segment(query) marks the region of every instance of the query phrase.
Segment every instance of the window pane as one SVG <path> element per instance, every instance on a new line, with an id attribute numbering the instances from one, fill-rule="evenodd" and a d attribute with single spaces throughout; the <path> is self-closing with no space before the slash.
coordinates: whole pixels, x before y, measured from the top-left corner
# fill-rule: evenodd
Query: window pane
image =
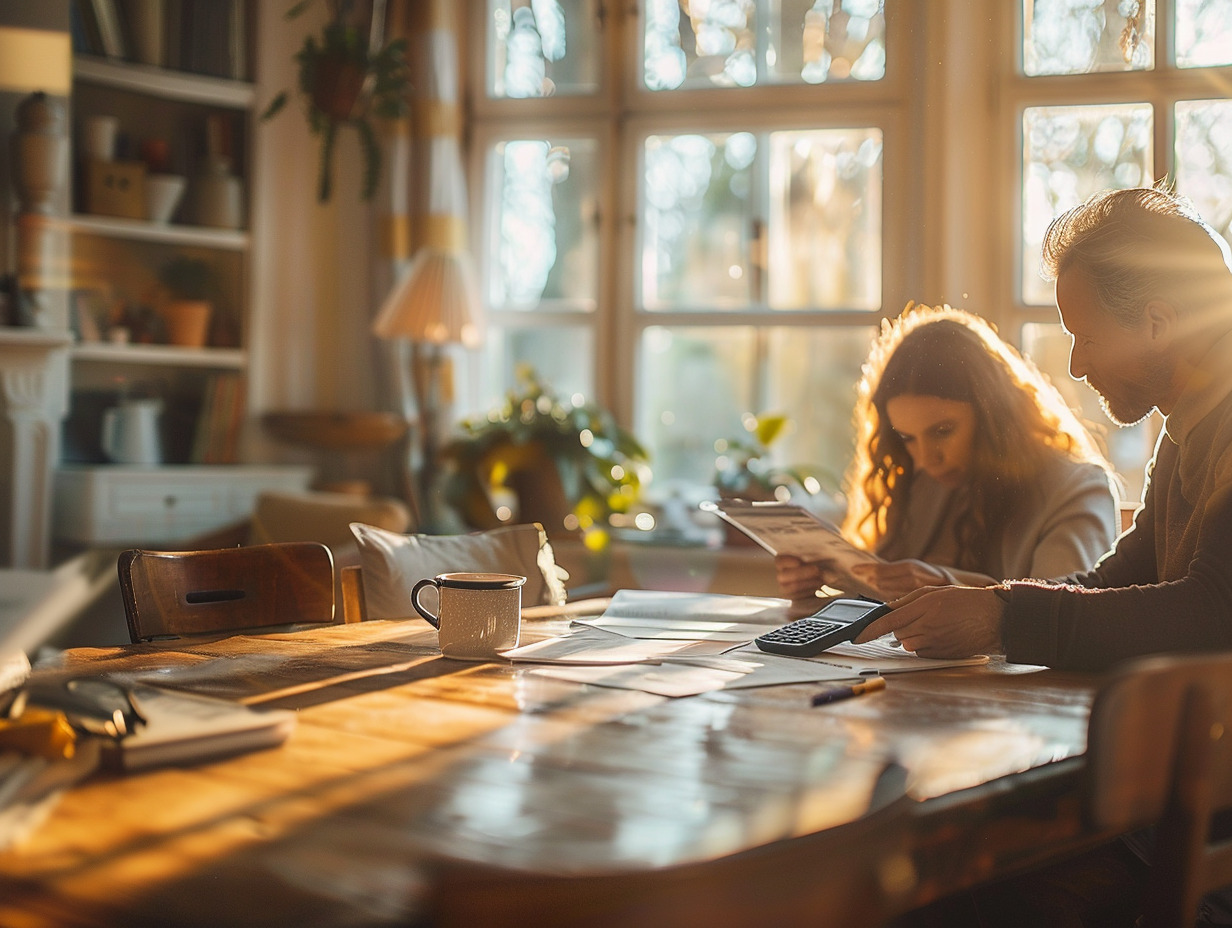
<path id="1" fill-rule="evenodd" d="M 768 301 L 772 309 L 879 309 L 881 300 L 882 134 L 879 129 L 778 131 L 762 137 L 750 133 L 656 136 L 646 139 L 642 201 L 642 260 L 640 264 L 642 304 L 647 310 L 743 310 Z M 763 242 L 756 190 L 769 185 L 768 227 Z"/>
<path id="2" fill-rule="evenodd" d="M 1232 64 L 1232 5 L 1226 0 L 1173 0 L 1176 4 L 1176 32 L 1177 66 L 1183 68 L 1194 67 L 1223 66 Z"/>
<path id="3" fill-rule="evenodd" d="M 564 397 L 577 393 L 589 398 L 593 396 L 594 386 L 591 359 L 594 348 L 593 331 L 588 327 L 509 327 L 489 324 L 485 331 L 485 339 L 481 351 L 466 353 L 465 360 L 467 390 L 459 405 L 464 415 L 481 415 L 500 405 L 508 391 L 518 386 L 516 371 L 519 365 L 529 365 L 536 373 L 540 381 L 551 386 L 558 395 Z"/>
<path id="4" fill-rule="evenodd" d="M 750 243 L 753 230 L 752 195 L 753 169 L 759 143 L 752 133 L 652 136 L 645 141 L 641 222 L 642 238 L 642 305 L 646 308 L 746 308 L 752 298 Z"/>
<path id="5" fill-rule="evenodd" d="M 872 326 L 855 328 L 749 327 L 651 327 L 644 331 L 640 348 L 637 399 L 637 433 L 651 449 L 654 482 L 681 481 L 694 486 L 713 486 L 716 463 L 715 441 L 745 436 L 741 420 L 743 413 L 782 412 L 792 420 L 792 429 L 770 449 L 779 466 L 807 466 L 828 476 L 822 490 L 835 492 L 852 452 L 851 412 L 860 368 L 876 330 Z"/>
<path id="6" fill-rule="evenodd" d="M 1192 200 L 1202 217 L 1232 243 L 1232 102 L 1225 100 L 1182 101 L 1176 105 L 1176 167 L 1177 189 Z"/>
<path id="7" fill-rule="evenodd" d="M 885 37 L 884 0 L 691 0 L 643 0 L 643 82 L 648 89 L 658 91 L 684 88 L 750 86 L 761 84 L 810 83 L 881 80 L 885 73 Z"/>
<path id="8" fill-rule="evenodd" d="M 1053 287 L 1039 276 L 1039 266 L 1042 238 L 1051 219 L 1102 189 L 1131 187 L 1152 183 L 1152 107 L 1148 104 L 1105 105 L 1027 108 L 1023 118 L 1024 145 L 1021 277 L 1023 301 L 1030 304 L 1051 304 Z"/>
<path id="9" fill-rule="evenodd" d="M 598 84 L 599 54 L 602 32 L 597 26 L 596 0 L 488 0 L 489 31 L 488 94 L 494 98 L 521 98 L 549 96 L 555 94 L 582 94 L 596 91 Z"/>
<path id="10" fill-rule="evenodd" d="M 773 309 L 834 308 L 879 309 L 881 304 L 882 136 L 880 129 L 835 129 L 831 130 L 776 132 L 770 135 L 768 268 L 769 302 Z"/>
<path id="11" fill-rule="evenodd" d="M 1023 0 L 1024 34 L 1023 61 L 1024 71 L 1028 76 L 1135 70 L 1148 70 L 1154 67 L 1154 41 L 1155 9 L 1154 0 Z"/>
<path id="12" fill-rule="evenodd" d="M 1152 454 L 1162 421 L 1158 412 L 1132 427 L 1117 427 L 1102 411 L 1097 394 L 1085 384 L 1074 380 L 1069 375 L 1070 338 L 1058 324 L 1031 324 L 1023 325 L 1023 350 L 1049 378 L 1100 442 L 1102 448 L 1123 481 L 1123 496 L 1128 501 L 1140 501 L 1144 484 L 1145 468 Z"/>
<path id="13" fill-rule="evenodd" d="M 492 210 L 487 237 L 488 299 L 494 308 L 533 310 L 551 301 L 564 301 L 562 308 L 592 311 L 597 290 L 598 245 L 597 236 L 597 143 L 591 139 L 561 139 L 554 142 L 536 139 L 499 142 L 490 151 L 486 201 Z"/>

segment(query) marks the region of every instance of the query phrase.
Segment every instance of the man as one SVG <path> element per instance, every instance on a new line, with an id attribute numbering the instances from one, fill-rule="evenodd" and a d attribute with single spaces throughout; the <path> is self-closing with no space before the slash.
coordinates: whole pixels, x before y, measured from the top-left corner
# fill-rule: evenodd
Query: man
<path id="1" fill-rule="evenodd" d="M 1018 581 L 985 588 L 957 587 L 922 590 L 896 601 L 892 612 L 868 627 L 857 640 L 865 642 L 892 631 L 905 648 L 925 657 L 957 657 L 980 653 L 1004 653 L 1009 661 L 1068 669 L 1101 669 L 1126 658 L 1156 652 L 1232 649 L 1232 262 L 1226 242 L 1200 218 L 1187 201 L 1161 189 L 1143 188 L 1104 192 L 1055 219 L 1044 238 L 1044 274 L 1054 280 L 1061 321 L 1072 338 L 1070 373 L 1099 392 L 1105 412 L 1118 424 L 1135 423 L 1157 408 L 1167 417 L 1148 471 L 1148 489 L 1134 526 L 1091 571 L 1060 582 Z"/>

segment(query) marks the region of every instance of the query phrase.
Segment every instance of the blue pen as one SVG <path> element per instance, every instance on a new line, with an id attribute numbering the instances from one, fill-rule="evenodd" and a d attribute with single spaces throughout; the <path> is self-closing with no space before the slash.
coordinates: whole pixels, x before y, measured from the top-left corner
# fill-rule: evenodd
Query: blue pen
<path id="1" fill-rule="evenodd" d="M 886 681 L 884 677 L 873 677 L 859 683 L 831 687 L 814 695 L 811 700 L 811 705 L 815 706 L 826 704 L 886 688 Z"/>

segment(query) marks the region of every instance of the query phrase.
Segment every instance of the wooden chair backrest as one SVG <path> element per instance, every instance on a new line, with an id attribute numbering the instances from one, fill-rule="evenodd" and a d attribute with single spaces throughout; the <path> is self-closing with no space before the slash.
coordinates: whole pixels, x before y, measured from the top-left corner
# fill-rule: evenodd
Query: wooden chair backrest
<path id="1" fill-rule="evenodd" d="M 1134 661 L 1122 668 L 1100 690 L 1093 704 L 1088 737 L 1086 810 L 1094 826 L 1123 832 L 1156 824 L 1155 848 L 1144 916 L 1143 928 L 1193 924 L 1200 898 L 1208 891 L 1232 885 L 1232 842 L 1212 840 L 1211 817 L 1232 807 L 1232 653 L 1210 655 L 1156 657 Z"/>
<path id="2" fill-rule="evenodd" d="M 362 578 L 362 568 L 358 565 L 348 565 L 341 568 L 339 572 L 342 602 L 343 620 L 348 624 L 367 620 L 367 611 Z"/>
<path id="3" fill-rule="evenodd" d="M 327 546 L 318 543 L 299 542 L 197 551 L 166 552 L 129 549 L 120 555 L 117 567 L 130 635 L 133 641 L 252 629 L 300 623 L 331 623 L 334 615 L 333 557 Z"/>

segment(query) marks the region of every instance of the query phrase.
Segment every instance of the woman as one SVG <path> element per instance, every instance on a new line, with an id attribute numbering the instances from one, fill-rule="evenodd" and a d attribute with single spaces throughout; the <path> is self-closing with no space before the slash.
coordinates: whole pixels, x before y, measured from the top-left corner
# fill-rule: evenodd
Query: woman
<path id="1" fill-rule="evenodd" d="M 1000 339 L 990 325 L 973 314 L 947 307 L 908 306 L 895 322 L 886 322 L 864 366 L 854 413 L 858 448 L 847 477 L 849 505 L 842 533 L 858 547 L 876 552 L 886 563 L 863 565 L 852 570 L 868 589 L 887 601 L 924 586 L 956 584 L 987 585 L 1008 578 L 1054 578 L 1089 569 L 1115 539 L 1118 507 L 1109 466 L 1091 437 L 1058 393 L 1029 361 Z M 803 607 L 816 598 L 821 585 L 836 578 L 825 563 L 806 563 L 785 555 L 775 560 L 780 591 Z"/>

